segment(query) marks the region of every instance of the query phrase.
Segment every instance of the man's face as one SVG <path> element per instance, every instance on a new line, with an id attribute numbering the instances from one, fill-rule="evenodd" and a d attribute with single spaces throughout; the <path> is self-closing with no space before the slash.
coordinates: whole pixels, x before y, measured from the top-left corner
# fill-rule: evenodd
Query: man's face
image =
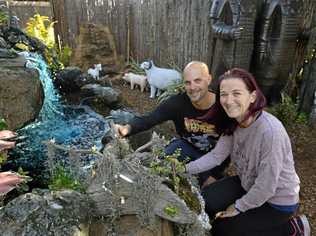
<path id="1" fill-rule="evenodd" d="M 203 100 L 206 96 L 208 92 L 208 87 L 211 81 L 211 76 L 204 70 L 199 67 L 193 67 L 184 72 L 184 83 L 186 92 L 190 99 L 192 103 L 197 103 Z"/>

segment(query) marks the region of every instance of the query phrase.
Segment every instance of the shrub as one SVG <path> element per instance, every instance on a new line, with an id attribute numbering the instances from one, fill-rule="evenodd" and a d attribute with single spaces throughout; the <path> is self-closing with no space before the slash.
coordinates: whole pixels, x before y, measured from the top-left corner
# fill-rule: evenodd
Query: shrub
<path id="1" fill-rule="evenodd" d="M 299 113 L 298 110 L 298 105 L 287 95 L 283 93 L 281 95 L 281 101 L 280 103 L 275 105 L 270 108 L 268 108 L 269 113 L 270 112 L 278 118 L 286 127 L 296 124 L 307 125 L 307 120 L 308 122 L 307 115 L 304 113 Z"/>

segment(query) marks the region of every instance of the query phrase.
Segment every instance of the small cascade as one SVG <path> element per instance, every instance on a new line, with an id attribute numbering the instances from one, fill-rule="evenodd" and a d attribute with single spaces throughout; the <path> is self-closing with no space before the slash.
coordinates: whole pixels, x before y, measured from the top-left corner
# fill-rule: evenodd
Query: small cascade
<path id="1" fill-rule="evenodd" d="M 30 68 L 34 68 L 38 70 L 43 87 L 45 96 L 44 102 L 38 118 L 32 123 L 18 131 L 19 136 L 24 138 L 17 143 L 16 147 L 12 152 L 13 160 L 8 161 L 7 168 L 11 168 L 15 169 L 21 167 L 25 170 L 29 171 L 31 175 L 43 175 L 39 173 L 45 169 L 46 151 L 46 147 L 43 141 L 52 140 L 59 144 L 78 148 L 89 149 L 95 146 L 101 149 L 101 140 L 104 135 L 109 129 L 109 125 L 106 119 L 102 116 L 94 112 L 86 106 L 70 106 L 63 104 L 58 93 L 54 87 L 50 72 L 46 63 L 40 55 L 31 53 L 23 52 L 23 56 L 29 61 L 25 65 Z"/>

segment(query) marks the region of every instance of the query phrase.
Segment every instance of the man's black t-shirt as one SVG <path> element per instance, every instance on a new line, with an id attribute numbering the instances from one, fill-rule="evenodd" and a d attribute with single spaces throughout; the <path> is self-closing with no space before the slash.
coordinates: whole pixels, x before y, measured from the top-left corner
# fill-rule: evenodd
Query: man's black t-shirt
<path id="1" fill-rule="evenodd" d="M 219 136 L 215 131 L 215 127 L 212 123 L 212 119 L 209 119 L 208 122 L 202 121 L 200 117 L 204 116 L 210 109 L 203 110 L 199 110 L 194 107 L 186 93 L 182 93 L 171 97 L 158 106 L 155 110 L 148 114 L 139 117 L 135 117 L 130 123 L 131 127 L 131 131 L 130 135 L 152 128 L 152 127 L 165 121 L 171 120 L 174 122 L 175 126 L 177 132 L 180 137 L 186 140 L 199 150 L 203 152 L 207 152 L 213 148 L 218 140 Z"/>

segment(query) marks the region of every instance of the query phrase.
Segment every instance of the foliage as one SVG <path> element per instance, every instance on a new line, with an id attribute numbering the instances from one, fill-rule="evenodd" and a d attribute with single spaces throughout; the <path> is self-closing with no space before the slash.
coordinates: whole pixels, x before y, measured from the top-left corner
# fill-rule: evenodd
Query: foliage
<path id="1" fill-rule="evenodd" d="M 184 84 L 183 79 L 181 83 L 174 83 L 168 86 L 167 90 L 159 96 L 158 101 L 160 103 L 164 101 L 170 97 L 171 96 L 181 93 L 185 92 Z"/>
<path id="2" fill-rule="evenodd" d="M 29 187 L 27 183 L 33 180 L 32 179 L 32 178 L 28 176 L 29 172 L 23 170 L 21 166 L 20 168 L 19 166 L 17 174 L 23 179 L 23 183 L 22 181 L 17 187 L 16 190 L 20 193 L 24 193 L 28 191 L 29 191 Z"/>
<path id="3" fill-rule="evenodd" d="M 59 61 L 64 65 L 62 66 L 68 66 L 70 62 L 70 60 L 72 53 L 72 48 L 68 46 L 65 46 L 63 47 L 59 49 L 58 49 L 57 53 L 57 57 Z"/>
<path id="4" fill-rule="evenodd" d="M 172 186 L 175 193 L 179 194 L 180 176 L 179 178 L 178 173 L 183 173 L 185 172 L 185 168 L 184 163 L 179 161 L 178 158 L 181 154 L 181 149 L 178 148 L 173 154 L 169 155 L 164 154 L 158 156 L 162 156 L 162 160 L 158 161 L 153 161 L 150 165 L 151 169 L 153 172 L 162 176 L 169 177 L 171 181 Z"/>
<path id="5" fill-rule="evenodd" d="M 7 160 L 7 155 L 3 153 L 0 152 L 0 169 L 2 164 L 3 165 Z"/>
<path id="6" fill-rule="evenodd" d="M 39 14 L 35 14 L 33 18 L 32 16 L 27 23 L 26 32 L 31 36 L 35 37 L 39 39 L 49 48 L 54 48 L 55 44 L 54 29 L 54 24 L 57 22 L 52 22 L 50 21 L 48 16 L 42 16 Z"/>
<path id="7" fill-rule="evenodd" d="M 8 128 L 6 121 L 2 118 L 0 118 L 0 130 L 3 130 Z"/>
<path id="8" fill-rule="evenodd" d="M 8 20 L 8 16 L 4 11 L 0 9 L 0 25 L 5 24 L 6 24 Z"/>
<path id="9" fill-rule="evenodd" d="M 146 75 L 145 71 L 141 68 L 140 69 L 140 65 L 139 67 L 140 63 L 131 57 L 129 61 L 126 65 L 127 69 L 128 67 L 129 69 L 128 68 L 129 72 L 141 75 Z"/>
<path id="10" fill-rule="evenodd" d="M 54 24 L 57 23 L 51 21 L 48 16 L 42 16 L 39 14 L 35 14 L 33 18 L 32 16 L 27 23 L 26 30 L 27 34 L 38 39 L 44 43 L 47 47 L 44 52 L 44 56 L 50 68 L 53 72 L 53 74 L 63 68 L 63 64 L 58 60 L 62 59 L 66 61 L 68 57 L 69 53 L 69 49 L 57 50 L 59 52 L 57 55 L 55 47 L 56 48 L 54 32 Z M 28 49 L 23 46 L 22 50 L 28 51 Z"/>
<path id="11" fill-rule="evenodd" d="M 81 192 L 84 192 L 85 190 L 84 188 L 79 181 L 75 179 L 68 169 L 60 165 L 57 165 L 53 171 L 52 174 L 49 186 L 49 189 L 54 190 L 70 189 Z"/>
<path id="12" fill-rule="evenodd" d="M 176 216 L 179 212 L 179 209 L 176 207 L 171 205 L 167 205 L 164 209 L 164 212 L 168 215 L 172 217 Z"/>
<path id="13" fill-rule="evenodd" d="M 269 113 L 270 112 L 278 118 L 286 127 L 290 125 L 297 124 L 303 124 L 303 125 L 307 124 L 307 115 L 303 113 L 299 113 L 298 111 L 298 107 L 297 103 L 293 102 L 293 100 L 287 95 L 283 93 L 281 95 L 281 102 L 268 109 Z"/>

